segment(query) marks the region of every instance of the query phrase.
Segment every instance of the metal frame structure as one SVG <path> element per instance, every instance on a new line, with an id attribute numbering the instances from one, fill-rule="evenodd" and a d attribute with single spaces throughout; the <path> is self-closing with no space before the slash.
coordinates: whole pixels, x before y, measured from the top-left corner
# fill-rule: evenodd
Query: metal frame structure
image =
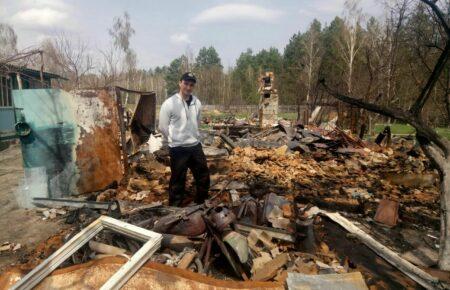
<path id="1" fill-rule="evenodd" d="M 11 289 L 19 289 L 17 290 L 31 289 L 38 284 L 61 264 L 79 249 L 93 238 L 104 229 L 108 229 L 113 231 L 145 242 L 145 244 L 131 257 L 129 261 L 122 266 L 100 289 L 120 289 L 157 250 L 161 246 L 162 235 L 139 227 L 128 223 L 123 222 L 107 216 L 101 216 L 77 234 L 54 253 L 15 284 Z"/>
<path id="2" fill-rule="evenodd" d="M 129 168 L 128 157 L 126 141 L 126 135 L 127 125 L 124 119 L 125 108 L 123 102 L 122 104 L 121 92 L 136 94 L 138 94 L 142 97 L 143 96 L 151 96 L 151 104 L 155 107 L 149 112 L 145 112 L 151 115 L 149 119 L 150 123 L 156 124 L 156 95 L 154 91 L 140 91 L 128 89 L 119 86 L 115 86 L 114 88 L 116 95 L 117 108 L 119 117 L 119 124 L 121 141 L 122 153 L 123 164 L 124 166 L 125 178 L 128 178 Z"/>

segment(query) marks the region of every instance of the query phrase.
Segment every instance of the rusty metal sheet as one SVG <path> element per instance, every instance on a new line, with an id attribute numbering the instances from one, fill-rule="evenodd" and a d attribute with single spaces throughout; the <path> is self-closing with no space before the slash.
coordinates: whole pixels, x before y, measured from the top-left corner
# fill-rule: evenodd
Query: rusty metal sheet
<path id="1" fill-rule="evenodd" d="M 104 188 L 113 182 L 121 180 L 123 173 L 123 167 L 121 161 L 120 136 L 119 123 L 114 91 L 104 90 L 79 90 L 70 92 L 74 95 L 75 105 L 75 111 L 78 116 L 78 126 L 81 132 L 76 147 L 76 164 L 79 171 L 79 178 L 77 184 L 79 193 L 93 192 Z"/>
<path id="2" fill-rule="evenodd" d="M 201 211 L 195 211 L 187 214 L 184 212 L 176 212 L 172 214 L 167 215 L 159 219 L 155 225 L 153 230 L 160 233 L 164 233 L 185 236 L 197 236 L 203 234 L 206 230 L 206 226 Z"/>
<path id="3" fill-rule="evenodd" d="M 398 220 L 398 218 L 399 202 L 385 199 L 382 199 L 379 204 L 375 215 L 374 220 L 380 223 L 382 223 L 392 227 L 396 225 Z"/>

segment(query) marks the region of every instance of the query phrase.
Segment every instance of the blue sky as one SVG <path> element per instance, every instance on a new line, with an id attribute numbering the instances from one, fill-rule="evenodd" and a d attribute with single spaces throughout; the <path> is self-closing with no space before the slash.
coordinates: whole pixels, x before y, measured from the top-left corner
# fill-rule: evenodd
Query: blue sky
<path id="1" fill-rule="evenodd" d="M 282 51 L 289 39 L 294 33 L 305 30 L 312 19 L 316 18 L 323 22 L 329 22 L 337 15 L 341 16 L 345 0 L 287 0 L 283 1 L 255 0 L 240 1 L 206 0 L 177 1 L 171 0 L 131 0 L 127 1 L 110 0 L 0 0 L 0 20 L 13 26 L 18 36 L 19 48 L 35 47 L 46 37 L 62 33 L 87 41 L 93 54 L 106 47 L 111 43 L 107 30 L 111 27 L 114 16 L 122 15 L 125 10 L 130 14 L 132 25 L 136 32 L 131 43 L 137 54 L 139 67 L 148 68 L 166 64 L 186 51 L 188 46 L 196 54 L 201 47 L 213 45 L 218 51 L 224 66 L 233 66 L 240 53 L 248 48 L 258 51 L 263 48 L 276 47 Z M 377 16 L 381 14 L 382 9 L 378 0 L 362 0 L 361 3 L 364 13 Z"/>

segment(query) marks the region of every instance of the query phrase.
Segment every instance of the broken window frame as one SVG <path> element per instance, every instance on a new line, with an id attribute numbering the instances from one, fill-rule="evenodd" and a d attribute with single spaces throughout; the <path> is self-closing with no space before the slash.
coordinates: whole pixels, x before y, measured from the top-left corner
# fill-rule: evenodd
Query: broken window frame
<path id="1" fill-rule="evenodd" d="M 11 289 L 31 289 L 38 284 L 61 264 L 104 229 L 108 229 L 113 231 L 145 242 L 143 246 L 111 277 L 107 281 L 100 289 L 120 289 L 159 248 L 162 240 L 162 235 L 116 219 L 106 216 L 101 216 L 77 234 L 54 253 L 35 268 L 16 283 Z"/>

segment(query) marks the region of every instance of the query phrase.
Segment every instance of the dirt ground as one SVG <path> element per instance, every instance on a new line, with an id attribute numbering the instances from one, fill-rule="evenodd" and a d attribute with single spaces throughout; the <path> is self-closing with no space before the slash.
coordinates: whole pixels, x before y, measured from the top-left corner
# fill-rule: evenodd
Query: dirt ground
<path id="1" fill-rule="evenodd" d="M 7 242 L 21 245 L 20 249 L 14 252 L 8 251 L 0 252 L 0 273 L 9 265 L 18 262 L 25 253 L 36 246 L 40 242 L 45 240 L 59 231 L 64 227 L 63 221 L 43 220 L 43 215 L 33 210 L 21 209 L 18 205 L 15 198 L 15 193 L 19 190 L 23 180 L 24 171 L 23 171 L 21 150 L 19 145 L 11 145 L 10 147 L 0 152 L 0 245 Z"/>

